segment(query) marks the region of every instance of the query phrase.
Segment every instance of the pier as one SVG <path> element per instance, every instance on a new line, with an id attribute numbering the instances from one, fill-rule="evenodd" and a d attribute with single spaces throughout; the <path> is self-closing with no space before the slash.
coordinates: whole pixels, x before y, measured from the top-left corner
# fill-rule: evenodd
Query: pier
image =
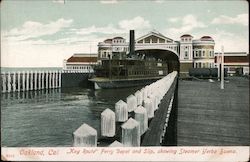
<path id="1" fill-rule="evenodd" d="M 178 104 L 177 131 L 177 145 L 180 146 L 248 146 L 250 141 L 249 136 L 249 79 L 241 77 L 228 77 L 224 89 L 220 89 L 220 83 L 216 81 L 214 82 L 208 82 L 208 80 L 200 81 L 190 81 L 180 80 L 179 83 Z"/>
<path id="2" fill-rule="evenodd" d="M 114 148 L 114 143 L 119 143 L 119 145 L 128 146 L 155 146 L 176 145 L 177 140 L 176 137 L 176 118 L 177 106 L 178 82 L 178 73 L 174 71 L 163 78 L 151 84 L 146 86 L 132 94 L 127 97 L 126 102 L 119 100 L 115 105 L 115 112 L 109 109 L 104 110 L 101 114 L 101 139 L 97 140 L 98 136 L 96 136 L 85 141 L 85 144 L 80 141 L 74 135 L 74 145 L 87 145 L 90 143 L 95 143 L 95 141 L 99 141 L 99 146 L 106 146 L 108 141 L 110 146 Z M 84 128 L 85 122 L 77 130 L 80 128 Z M 82 130 L 82 132 L 88 131 L 87 127 L 86 130 Z M 106 144 L 102 144 L 103 141 Z"/>

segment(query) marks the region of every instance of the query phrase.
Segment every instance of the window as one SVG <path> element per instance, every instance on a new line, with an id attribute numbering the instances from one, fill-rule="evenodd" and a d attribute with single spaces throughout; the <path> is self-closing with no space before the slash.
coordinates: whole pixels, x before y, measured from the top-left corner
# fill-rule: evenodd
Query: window
<path id="1" fill-rule="evenodd" d="M 184 58 L 187 59 L 188 59 L 188 51 L 185 51 L 185 53 Z"/>
<path id="2" fill-rule="evenodd" d="M 203 49 L 202 53 L 202 57 L 205 57 L 205 51 Z"/>
<path id="3" fill-rule="evenodd" d="M 199 49 L 199 57 L 201 57 L 201 51 Z"/>
<path id="4" fill-rule="evenodd" d="M 195 51 L 195 57 L 198 57 L 198 51 Z"/>

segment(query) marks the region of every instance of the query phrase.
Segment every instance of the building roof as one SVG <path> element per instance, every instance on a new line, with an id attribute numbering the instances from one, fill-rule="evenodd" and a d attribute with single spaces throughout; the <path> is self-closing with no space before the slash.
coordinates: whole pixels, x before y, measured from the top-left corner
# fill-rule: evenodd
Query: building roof
<path id="1" fill-rule="evenodd" d="M 184 37 L 193 37 L 189 34 L 185 34 L 181 36 L 181 38 Z"/>
<path id="2" fill-rule="evenodd" d="M 112 39 L 107 39 L 105 40 L 103 41 L 105 42 L 112 42 Z"/>
<path id="3" fill-rule="evenodd" d="M 227 63 L 249 63 L 249 55 L 245 56 L 224 56 L 224 62 Z M 215 56 L 215 63 L 217 63 L 217 56 Z"/>
<path id="4" fill-rule="evenodd" d="M 78 57 L 72 56 L 66 61 L 69 62 L 97 62 L 97 57 L 87 57 L 89 56 L 83 57 Z"/>
<path id="5" fill-rule="evenodd" d="M 125 39 L 122 37 L 115 37 L 112 39 Z"/>
<path id="6" fill-rule="evenodd" d="M 213 38 L 209 36 L 203 36 L 199 39 L 202 40 L 213 40 Z"/>

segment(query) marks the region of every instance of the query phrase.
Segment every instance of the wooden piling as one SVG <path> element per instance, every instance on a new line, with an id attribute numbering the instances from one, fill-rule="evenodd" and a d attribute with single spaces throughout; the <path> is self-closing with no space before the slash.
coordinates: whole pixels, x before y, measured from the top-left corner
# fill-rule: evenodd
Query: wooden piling
<path id="1" fill-rule="evenodd" d="M 18 71 L 17 76 L 17 90 L 18 92 L 21 91 L 21 82 L 20 75 L 21 77 L 20 71 Z"/>
<path id="2" fill-rule="evenodd" d="M 148 117 L 149 119 L 154 117 L 154 109 L 152 100 L 150 98 L 146 98 L 144 101 L 144 106 L 147 111 Z"/>
<path id="3" fill-rule="evenodd" d="M 122 130 L 122 138 L 121 140 L 123 145 L 127 147 L 136 147 L 140 146 L 140 126 L 138 122 L 132 118 L 128 118 L 130 119 L 127 121 L 121 126 Z"/>
<path id="4" fill-rule="evenodd" d="M 29 91 L 29 83 L 30 85 L 29 78 L 29 71 L 27 71 L 26 74 L 26 91 Z"/>
<path id="5" fill-rule="evenodd" d="M 37 71 L 34 71 L 34 90 L 37 90 Z"/>
<path id="6" fill-rule="evenodd" d="M 96 147 L 97 145 L 97 131 L 93 128 L 89 126 L 90 125 L 84 123 L 84 124 L 79 127 L 73 134 L 74 139 L 73 144 L 74 147 Z"/>
<path id="7" fill-rule="evenodd" d="M 108 109 L 105 109 L 101 114 L 101 135 L 105 137 L 111 137 L 115 136 L 115 114 L 112 110 Z"/>
<path id="8" fill-rule="evenodd" d="M 8 73 L 8 79 L 7 83 L 8 87 L 8 92 L 11 92 L 11 75 L 9 71 Z"/>
<path id="9" fill-rule="evenodd" d="M 138 90 L 138 91 L 135 92 L 135 96 L 137 99 L 137 106 L 142 105 L 143 99 L 142 92 Z"/>
<path id="10" fill-rule="evenodd" d="M 35 89 L 33 87 L 33 81 L 34 83 L 33 76 L 34 74 L 31 70 L 30 75 L 30 90 L 31 90 Z"/>
<path id="11" fill-rule="evenodd" d="M 129 112 L 131 112 L 135 110 L 137 106 L 137 100 L 135 96 L 133 95 L 129 95 L 131 96 L 128 96 L 126 100 L 127 100 L 128 113 Z"/>
<path id="12" fill-rule="evenodd" d="M 128 118 L 128 112 L 127 105 L 124 101 L 120 100 L 115 104 L 115 105 L 116 121 L 121 122 L 125 122 Z"/>
<path id="13" fill-rule="evenodd" d="M 144 134 L 148 128 L 148 118 L 146 109 L 142 106 L 138 106 L 134 112 L 135 112 L 135 119 L 138 123 L 139 121 L 140 127 L 140 135 Z"/>
<path id="14" fill-rule="evenodd" d="M 123 144 L 116 140 L 114 142 L 109 145 L 109 147 L 123 147 Z"/>
<path id="15" fill-rule="evenodd" d="M 6 76 L 4 72 L 3 72 L 1 76 L 2 76 L 2 92 L 5 93 L 7 88 L 6 85 Z"/>

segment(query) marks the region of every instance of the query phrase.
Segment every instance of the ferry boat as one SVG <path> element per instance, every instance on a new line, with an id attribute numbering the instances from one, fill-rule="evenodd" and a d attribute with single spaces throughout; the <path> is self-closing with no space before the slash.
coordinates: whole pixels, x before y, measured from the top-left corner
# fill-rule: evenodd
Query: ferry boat
<path id="1" fill-rule="evenodd" d="M 112 59 L 102 60 L 100 65 L 94 67 L 94 72 L 95 70 L 94 77 L 88 80 L 95 83 L 95 89 L 106 88 L 114 88 L 127 87 L 144 85 L 149 84 L 167 75 L 168 72 L 167 67 L 167 63 L 160 60 L 151 59 L 147 59 L 143 60 L 141 59 L 128 58 L 124 59 Z"/>

